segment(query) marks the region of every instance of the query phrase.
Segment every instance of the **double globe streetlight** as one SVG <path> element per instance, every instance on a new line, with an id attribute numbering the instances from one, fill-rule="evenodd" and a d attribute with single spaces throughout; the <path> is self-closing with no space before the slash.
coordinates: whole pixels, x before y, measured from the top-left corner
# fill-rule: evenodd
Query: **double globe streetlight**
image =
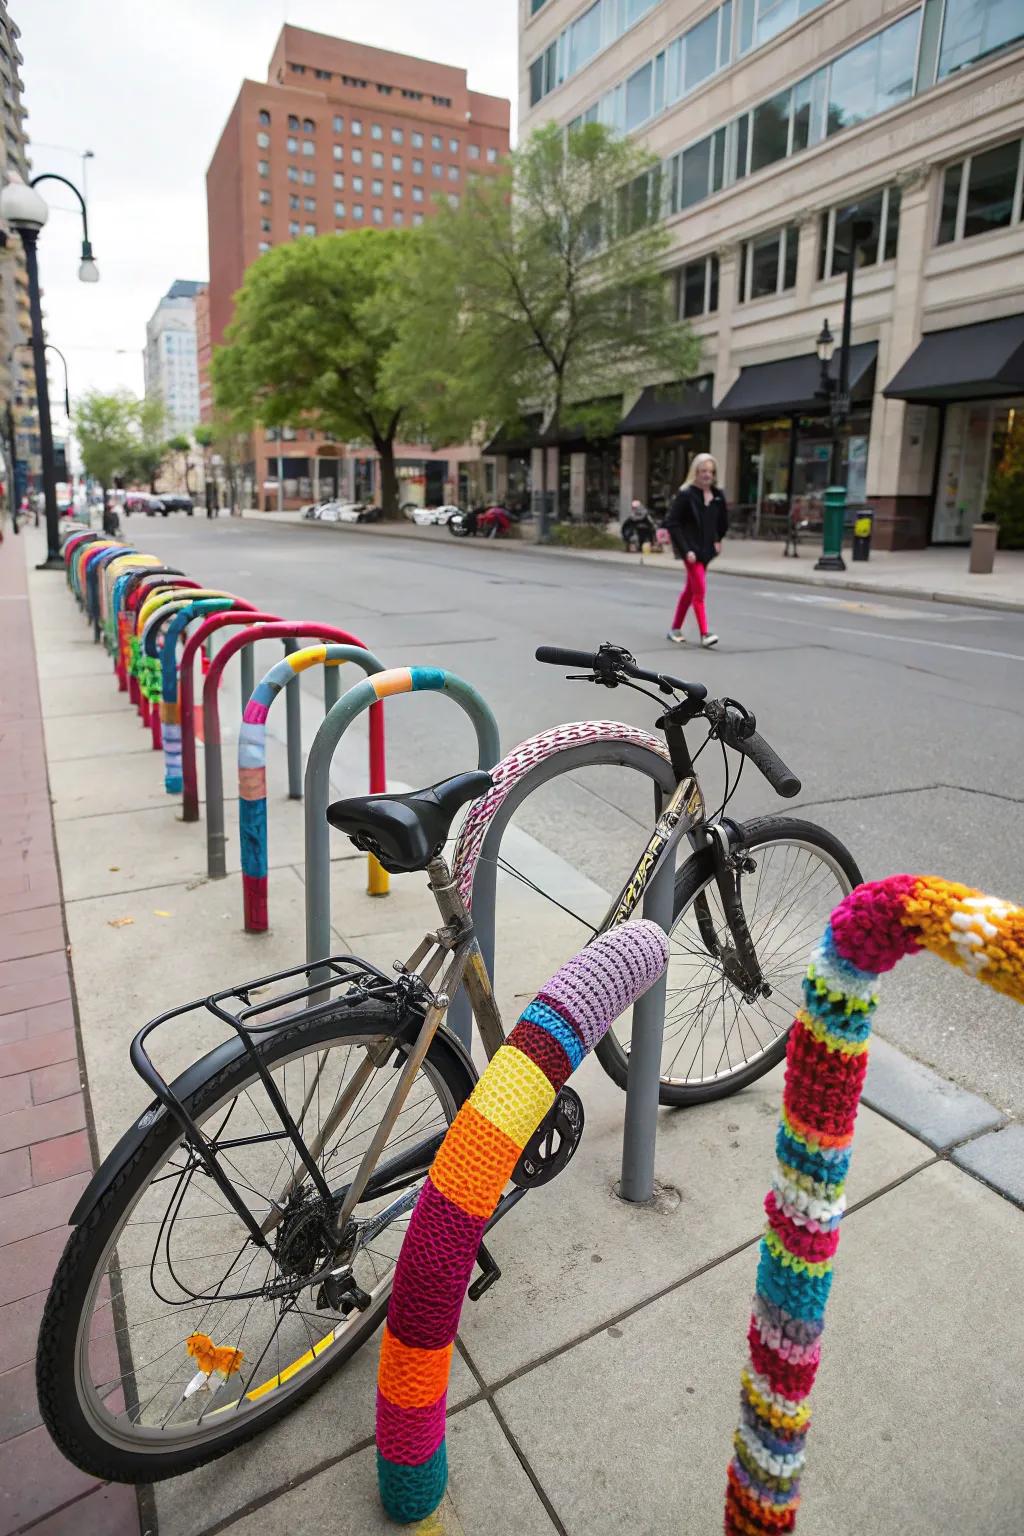
<path id="1" fill-rule="evenodd" d="M 60 549 L 54 456 L 37 256 L 38 235 L 50 216 L 48 205 L 36 189 L 39 183 L 48 180 L 58 181 L 75 194 L 81 208 L 83 231 L 79 280 L 86 283 L 99 282 L 99 273 L 89 238 L 86 203 L 77 187 L 66 178 L 55 173 L 43 173 L 27 183 L 14 174 L 0 194 L 0 217 L 18 232 L 24 248 L 29 289 L 33 357 L 39 424 L 47 534 L 47 557 L 39 569 L 64 569 Z"/>

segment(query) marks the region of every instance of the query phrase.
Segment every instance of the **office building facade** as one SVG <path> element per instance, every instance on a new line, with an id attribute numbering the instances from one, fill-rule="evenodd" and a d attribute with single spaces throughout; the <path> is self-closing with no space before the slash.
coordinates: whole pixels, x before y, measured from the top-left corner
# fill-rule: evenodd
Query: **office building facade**
<path id="1" fill-rule="evenodd" d="M 210 274 L 208 294 L 210 344 L 219 345 L 232 315 L 232 301 L 248 265 L 273 245 L 308 235 L 340 234 L 356 229 L 413 227 L 429 216 L 438 193 L 457 203 L 471 175 L 494 173 L 509 147 L 509 101 L 469 90 L 465 71 L 285 25 L 277 42 L 265 82 L 243 81 L 207 173 Z M 253 434 L 250 479 L 261 506 L 275 507 L 279 500 L 286 506 L 333 494 L 372 500 L 380 494 L 376 454 L 370 445 L 336 443 L 298 423 L 279 432 Z M 436 502 L 465 490 L 481 473 L 480 452 L 468 446 L 435 454 L 423 444 L 397 444 L 396 459 L 403 500 Z"/>
<path id="2" fill-rule="evenodd" d="M 197 353 L 196 298 L 203 285 L 191 280 L 176 280 L 160 301 L 147 324 L 146 345 L 143 356 L 146 399 L 158 399 L 164 408 L 167 435 L 183 434 L 190 437 L 200 418 L 200 392 Z"/>
<path id="3" fill-rule="evenodd" d="M 31 324 L 27 274 L 22 243 L 15 231 L 5 230 L 0 257 L 0 420 L 3 442 L 3 457 L 17 498 L 41 485 L 41 464 L 37 405 L 31 346 Z M 0 186 L 14 173 L 27 182 L 31 176 L 24 122 L 28 112 L 22 102 L 23 84 L 19 72 L 23 59 L 18 47 L 19 32 L 4 1 L 0 2 Z"/>
<path id="4" fill-rule="evenodd" d="M 601 478 L 588 461 L 612 457 L 618 503 L 667 498 L 698 449 L 715 453 L 729 498 L 758 515 L 773 508 L 813 509 L 830 477 L 832 435 L 814 346 L 824 320 L 838 339 L 855 220 L 858 226 L 850 356 L 850 414 L 840 438 L 841 473 L 851 499 L 874 507 L 880 548 L 967 541 L 1024 404 L 1024 4 L 1019 0 L 647 0 L 520 0 L 520 121 L 524 133 L 542 121 L 600 121 L 645 143 L 657 159 L 644 191 L 652 216 L 663 220 L 672 242 L 666 264 L 679 315 L 703 342 L 699 376 L 688 381 L 653 379 L 638 399 L 625 400 L 618 434 L 611 445 L 570 445 L 572 451 L 533 444 L 508 462 L 511 475 L 539 477 L 539 453 L 552 455 L 548 470 L 575 489 L 574 511 L 586 510 L 587 485 Z"/>

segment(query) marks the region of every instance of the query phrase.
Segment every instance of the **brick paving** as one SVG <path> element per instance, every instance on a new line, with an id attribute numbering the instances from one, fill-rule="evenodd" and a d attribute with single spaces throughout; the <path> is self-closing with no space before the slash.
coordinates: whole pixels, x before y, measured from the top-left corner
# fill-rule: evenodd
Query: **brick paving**
<path id="1" fill-rule="evenodd" d="M 0 978 L 0 1536 L 26 1531 L 42 1536 L 139 1536 L 138 1505 L 132 1489 L 100 1483 L 68 1464 L 40 1424 L 34 1379 L 36 1337 L 49 1280 L 67 1237 L 67 1218 L 93 1169 L 52 824 L 23 541 L 9 536 L 0 546 Z"/>

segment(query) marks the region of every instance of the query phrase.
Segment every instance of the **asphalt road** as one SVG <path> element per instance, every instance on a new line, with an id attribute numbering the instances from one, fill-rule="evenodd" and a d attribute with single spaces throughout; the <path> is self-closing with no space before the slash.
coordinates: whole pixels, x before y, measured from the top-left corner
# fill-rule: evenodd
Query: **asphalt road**
<path id="1" fill-rule="evenodd" d="M 902 870 L 937 873 L 1024 902 L 1024 615 L 724 577 L 709 573 L 709 618 L 722 643 L 711 653 L 665 641 L 678 575 L 424 535 L 422 542 L 348 531 L 237 520 L 127 520 L 128 537 L 214 586 L 236 590 L 278 614 L 338 623 L 354 632 L 389 664 L 444 665 L 478 686 L 497 715 L 504 748 L 557 721 L 605 716 L 651 727 L 657 706 L 627 690 L 596 692 L 533 660 L 540 642 L 590 649 L 605 639 L 629 647 L 643 665 L 702 681 L 714 695 L 738 698 L 756 713 L 760 730 L 800 775 L 805 789 L 796 801 L 780 802 L 750 766 L 744 774 L 730 813 L 805 811 L 849 843 L 867 879 Z M 925 957 L 903 966 L 885 986 L 878 1030 L 911 1054 L 1018 1115 L 1024 1114 L 1024 1040 L 1017 1008 Z M 521 825 L 609 890 L 629 870 L 650 817 L 646 792 L 626 770 L 593 770 L 543 789 L 524 808 Z M 475 764 L 473 733 L 461 713 L 431 695 L 410 696 L 389 712 L 390 774 L 415 785 Z M 699 764 L 710 805 L 722 799 L 721 759 L 715 748 Z M 310 674 L 303 685 L 311 699 L 316 685 Z"/>

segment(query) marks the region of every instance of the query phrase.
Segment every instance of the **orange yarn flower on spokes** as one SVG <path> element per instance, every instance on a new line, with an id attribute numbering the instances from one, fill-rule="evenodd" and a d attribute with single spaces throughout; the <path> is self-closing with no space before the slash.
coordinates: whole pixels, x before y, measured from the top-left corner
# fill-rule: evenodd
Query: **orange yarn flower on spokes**
<path id="1" fill-rule="evenodd" d="M 194 1333 L 185 1341 L 188 1354 L 196 1361 L 199 1371 L 208 1376 L 216 1372 L 226 1378 L 240 1370 L 244 1357 L 243 1352 L 235 1348 L 215 1346 L 209 1336 L 201 1333 Z"/>

